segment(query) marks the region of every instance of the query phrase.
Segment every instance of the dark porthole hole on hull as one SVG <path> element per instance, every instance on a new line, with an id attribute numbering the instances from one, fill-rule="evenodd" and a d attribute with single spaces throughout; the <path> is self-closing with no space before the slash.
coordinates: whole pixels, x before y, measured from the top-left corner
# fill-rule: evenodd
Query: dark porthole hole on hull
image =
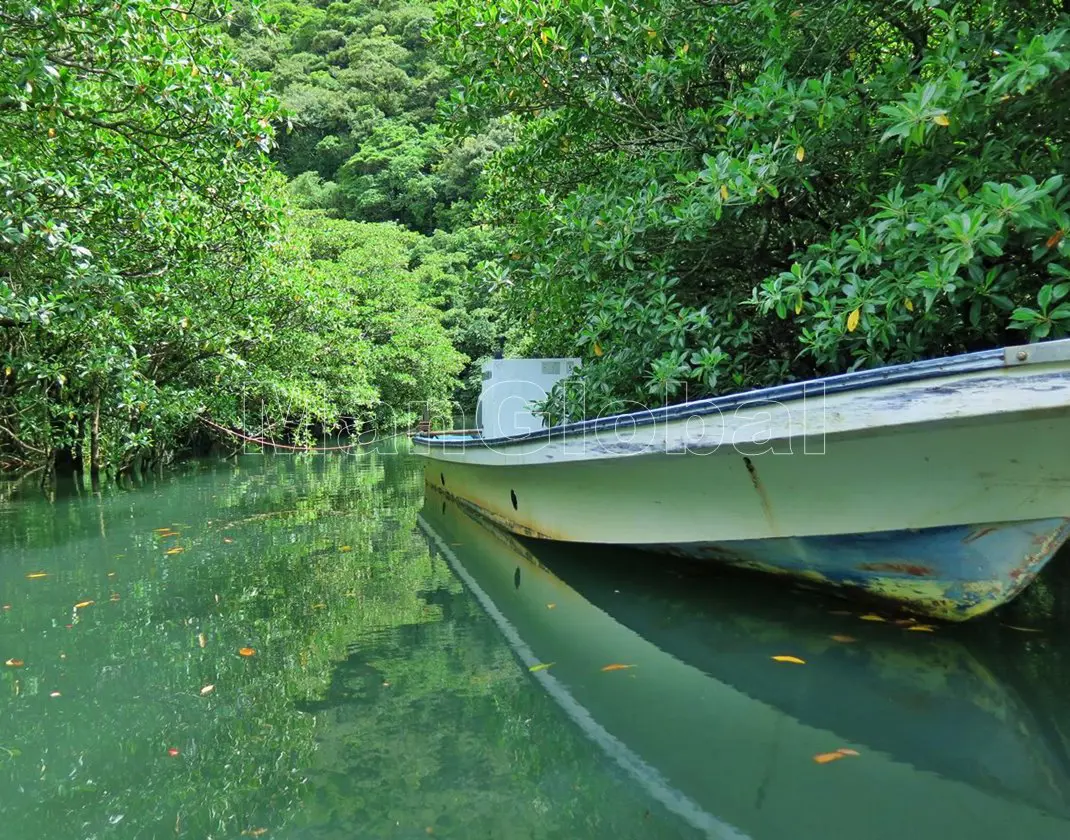
<path id="1" fill-rule="evenodd" d="M 518 501 L 516 496 L 515 491 L 511 490 L 510 492 L 510 496 L 513 508 L 516 510 L 518 509 Z"/>
<path id="2" fill-rule="evenodd" d="M 446 482 L 445 478 L 443 473 L 440 473 L 440 479 L 442 486 L 445 486 Z"/>
<path id="3" fill-rule="evenodd" d="M 444 515 L 446 511 L 446 504 L 443 500 L 441 507 L 441 513 Z"/>

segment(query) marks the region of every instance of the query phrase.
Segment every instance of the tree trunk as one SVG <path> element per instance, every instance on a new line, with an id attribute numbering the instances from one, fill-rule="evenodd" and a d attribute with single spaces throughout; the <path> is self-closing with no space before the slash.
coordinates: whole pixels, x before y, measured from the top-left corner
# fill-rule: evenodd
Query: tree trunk
<path id="1" fill-rule="evenodd" d="M 90 465 L 91 475 L 95 478 L 99 476 L 101 465 L 100 442 L 100 401 L 101 401 L 99 389 L 94 392 L 94 411 L 91 429 L 90 452 Z"/>

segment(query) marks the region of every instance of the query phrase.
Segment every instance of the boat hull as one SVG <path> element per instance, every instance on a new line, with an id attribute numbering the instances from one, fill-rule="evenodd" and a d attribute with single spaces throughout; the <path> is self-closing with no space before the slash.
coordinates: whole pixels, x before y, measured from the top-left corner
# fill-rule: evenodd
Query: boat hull
<path id="1" fill-rule="evenodd" d="M 427 458 L 426 480 L 516 534 L 570 542 L 627 545 L 821 581 L 901 603 L 915 612 L 948 620 L 971 619 L 1011 599 L 1027 585 L 1070 534 L 1070 354 L 1067 359 L 945 375 L 930 379 L 841 389 L 814 400 L 806 387 L 784 402 L 762 395 L 578 424 L 507 440 L 415 440 L 414 450 Z"/>

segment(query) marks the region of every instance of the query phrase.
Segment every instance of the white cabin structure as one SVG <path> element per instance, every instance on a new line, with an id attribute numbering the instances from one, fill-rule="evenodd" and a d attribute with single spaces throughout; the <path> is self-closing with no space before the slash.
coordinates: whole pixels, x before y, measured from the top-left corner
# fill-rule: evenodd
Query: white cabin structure
<path id="1" fill-rule="evenodd" d="M 547 427 L 544 420 L 533 412 L 533 404 L 544 399 L 558 381 L 570 375 L 580 363 L 580 358 L 544 358 L 540 359 L 495 359 L 484 363 L 482 373 L 482 390 L 477 404 L 476 427 L 481 429 L 483 438 L 495 438 L 530 433 Z"/>

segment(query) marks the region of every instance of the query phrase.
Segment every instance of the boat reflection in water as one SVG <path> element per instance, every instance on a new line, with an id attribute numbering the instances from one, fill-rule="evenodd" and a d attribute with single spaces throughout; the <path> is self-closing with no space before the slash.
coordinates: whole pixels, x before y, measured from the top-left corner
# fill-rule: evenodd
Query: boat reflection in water
<path id="1" fill-rule="evenodd" d="M 679 565 L 657 568 L 621 549 L 569 545 L 522 539 L 499 530 L 429 486 L 421 521 L 430 538 L 493 618 L 524 665 L 574 722 L 648 794 L 701 832 L 713 837 L 796 838 L 1065 838 L 1070 836 L 1070 695 L 1057 689 L 1065 680 L 1050 667 L 1041 685 L 1016 664 L 1039 639 L 1023 634 L 998 651 L 978 637 L 942 627 L 926 633 L 871 620 L 732 575 L 695 575 Z M 813 757 L 844 749 L 859 753 L 821 764 Z M 805 664 L 775 661 L 774 656 L 796 657 Z"/>

